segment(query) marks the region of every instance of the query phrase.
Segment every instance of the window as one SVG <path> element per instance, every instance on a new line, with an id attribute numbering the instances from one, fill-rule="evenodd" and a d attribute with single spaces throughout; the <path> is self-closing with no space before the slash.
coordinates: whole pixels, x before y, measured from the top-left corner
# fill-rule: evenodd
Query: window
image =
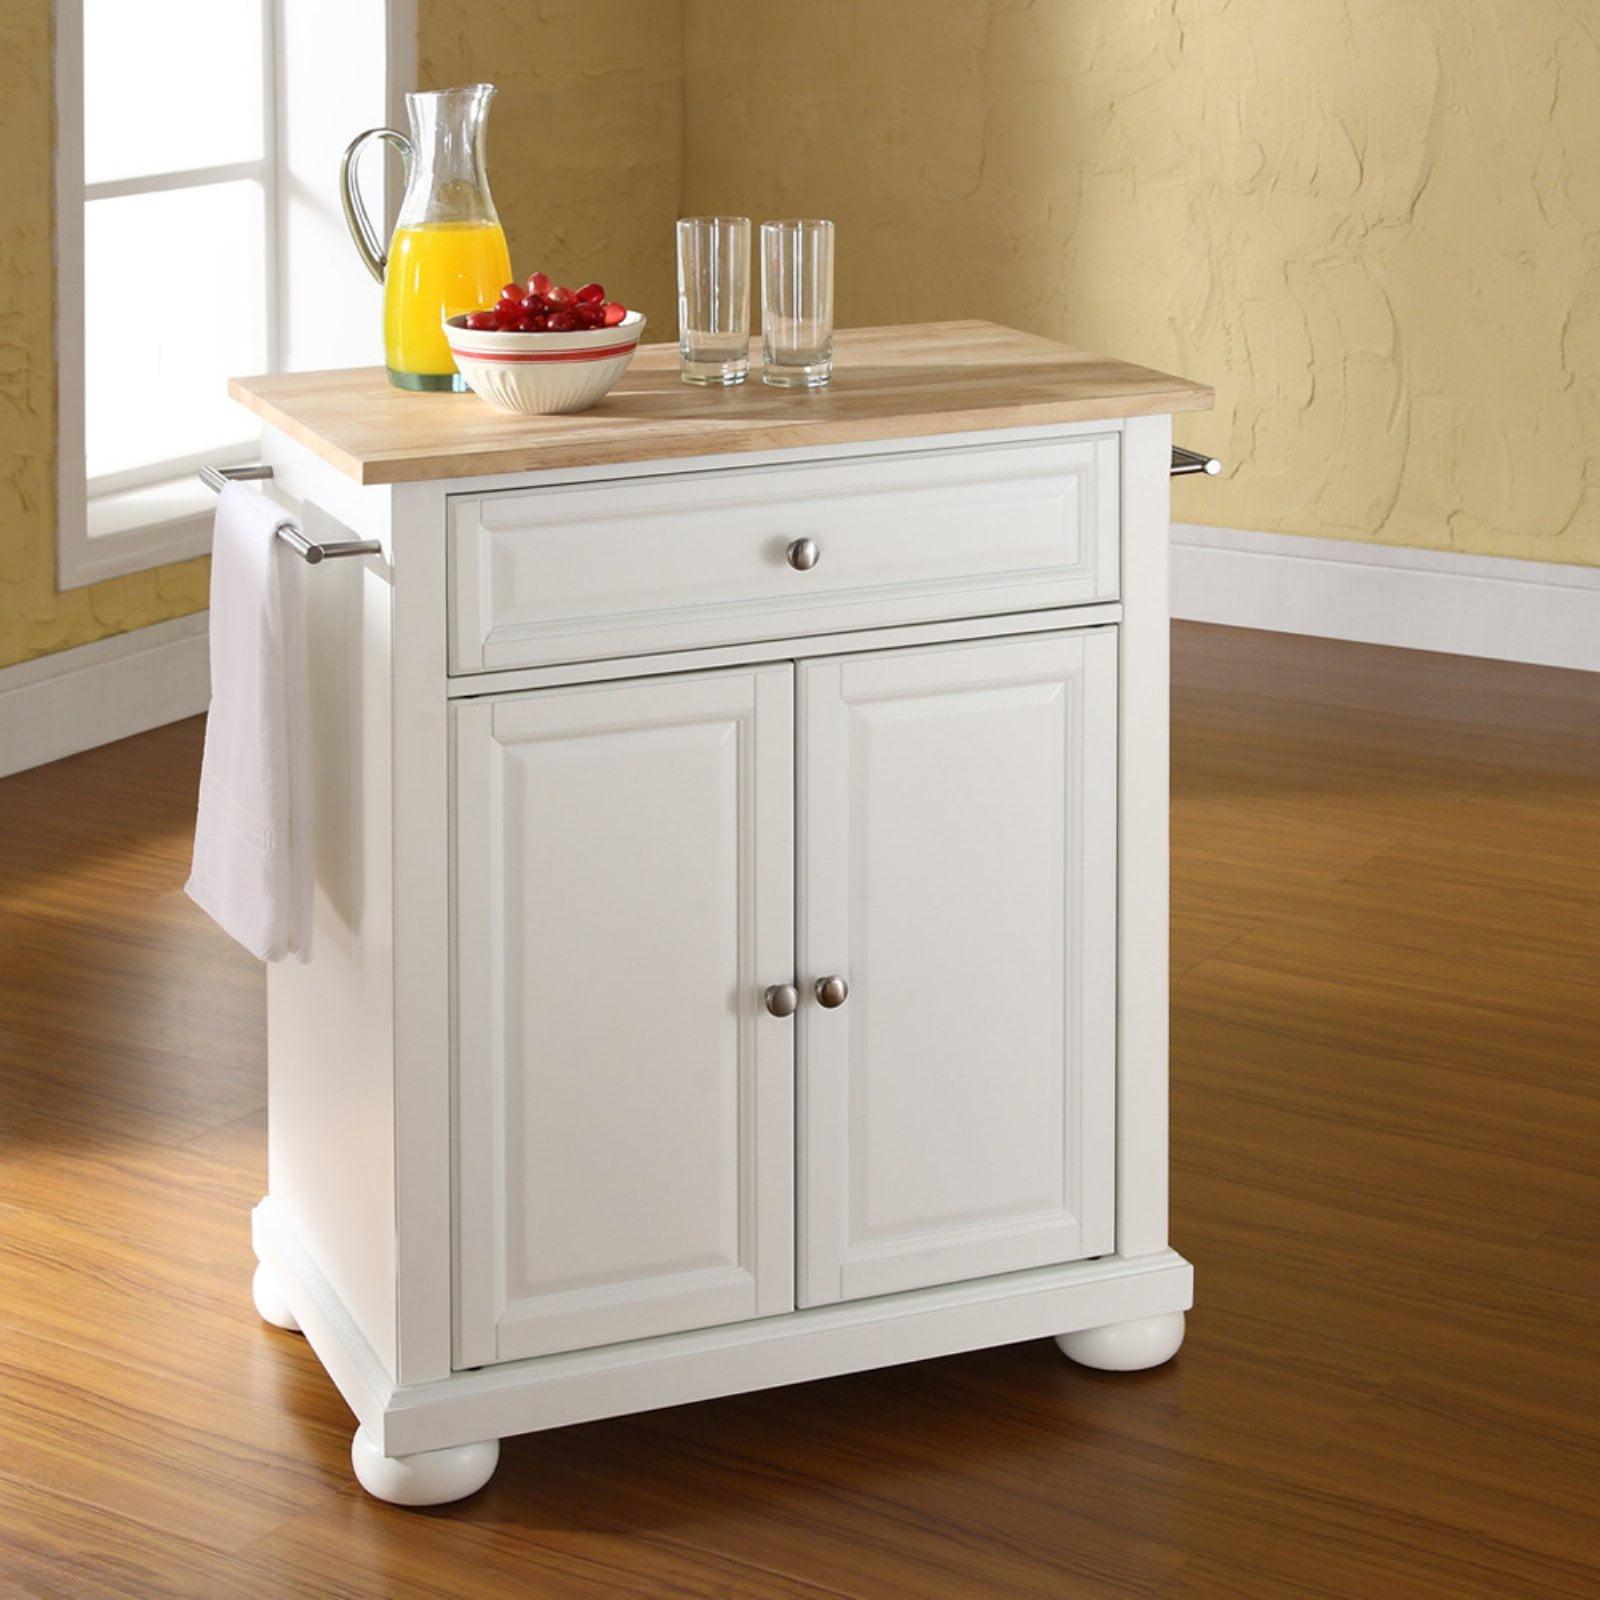
<path id="1" fill-rule="evenodd" d="M 345 239 L 335 186 L 343 145 L 362 128 L 391 121 L 397 88 L 409 81 L 415 9 L 389 0 L 162 0 L 56 0 L 60 586 L 68 588 L 206 552 L 215 501 L 194 477 L 200 466 L 256 460 L 261 442 L 250 415 L 226 396 L 231 375 L 372 361 L 380 348 L 376 290 Z"/>
<path id="2" fill-rule="evenodd" d="M 59 98 L 61 249 L 59 295 L 63 539 L 61 546 L 63 587 L 205 550 L 208 506 L 193 473 L 204 463 L 246 460 L 257 447 L 250 417 L 225 396 L 231 374 L 271 370 L 277 363 L 274 217 L 275 9 L 269 0 L 168 0 L 130 5 L 124 0 L 64 0 L 58 9 L 62 88 Z"/>

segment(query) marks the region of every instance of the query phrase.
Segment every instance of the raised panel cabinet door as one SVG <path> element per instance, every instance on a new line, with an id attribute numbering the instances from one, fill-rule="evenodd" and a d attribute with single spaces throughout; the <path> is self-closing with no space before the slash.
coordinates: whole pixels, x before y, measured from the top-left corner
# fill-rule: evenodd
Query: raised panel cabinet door
<path id="1" fill-rule="evenodd" d="M 793 668 L 781 666 L 552 690 L 465 703 L 455 709 L 456 1157 L 457 1366 L 473 1366 L 767 1315 L 793 1309 L 793 1019 L 768 1014 L 764 989 L 793 979 Z"/>
<path id="2" fill-rule="evenodd" d="M 1116 780 L 1116 631 L 1109 628 L 804 662 L 800 667 L 799 1075 L 800 1304 L 816 1305 L 1094 1256 L 1113 1249 Z"/>

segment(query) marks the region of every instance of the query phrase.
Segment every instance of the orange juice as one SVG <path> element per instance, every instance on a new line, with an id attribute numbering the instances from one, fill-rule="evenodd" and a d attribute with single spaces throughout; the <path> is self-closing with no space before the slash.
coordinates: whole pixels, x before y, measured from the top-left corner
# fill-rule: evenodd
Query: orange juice
<path id="1" fill-rule="evenodd" d="M 394 233 L 384 277 L 385 359 L 393 384 L 409 389 L 450 389 L 462 386 L 441 328 L 442 317 L 493 305 L 512 270 L 503 228 L 496 222 L 442 222 L 398 227 Z"/>

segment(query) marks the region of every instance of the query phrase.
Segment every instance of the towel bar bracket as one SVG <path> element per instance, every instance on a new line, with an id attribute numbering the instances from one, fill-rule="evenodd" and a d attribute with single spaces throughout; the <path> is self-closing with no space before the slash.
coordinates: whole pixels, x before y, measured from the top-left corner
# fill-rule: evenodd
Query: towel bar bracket
<path id="1" fill-rule="evenodd" d="M 314 565 L 328 559 L 383 555 L 383 546 L 379 541 L 373 540 L 318 542 L 307 539 L 295 523 L 287 522 L 278 528 L 278 536 L 308 563 Z M 230 482 L 272 479 L 274 469 L 269 465 L 257 464 L 237 467 L 203 467 L 198 475 L 202 483 L 218 493 Z"/>
<path id="2" fill-rule="evenodd" d="M 1175 444 L 1171 450 L 1171 475 L 1175 477 L 1194 474 L 1217 475 L 1223 470 L 1220 460 Z"/>

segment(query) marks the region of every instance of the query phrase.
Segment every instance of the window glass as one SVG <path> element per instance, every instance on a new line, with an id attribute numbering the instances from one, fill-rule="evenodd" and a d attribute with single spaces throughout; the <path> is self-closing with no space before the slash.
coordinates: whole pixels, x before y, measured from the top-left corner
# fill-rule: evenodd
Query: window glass
<path id="1" fill-rule="evenodd" d="M 251 418 L 225 394 L 228 377 L 266 370 L 264 190 L 254 179 L 241 181 L 90 201 L 85 208 L 85 291 L 82 308 L 63 308 L 85 318 L 87 472 L 91 480 L 145 464 L 181 458 L 253 437 Z"/>
<path id="2" fill-rule="evenodd" d="M 263 158 L 263 28 L 261 0 L 83 0 L 85 182 L 94 183 Z"/>

